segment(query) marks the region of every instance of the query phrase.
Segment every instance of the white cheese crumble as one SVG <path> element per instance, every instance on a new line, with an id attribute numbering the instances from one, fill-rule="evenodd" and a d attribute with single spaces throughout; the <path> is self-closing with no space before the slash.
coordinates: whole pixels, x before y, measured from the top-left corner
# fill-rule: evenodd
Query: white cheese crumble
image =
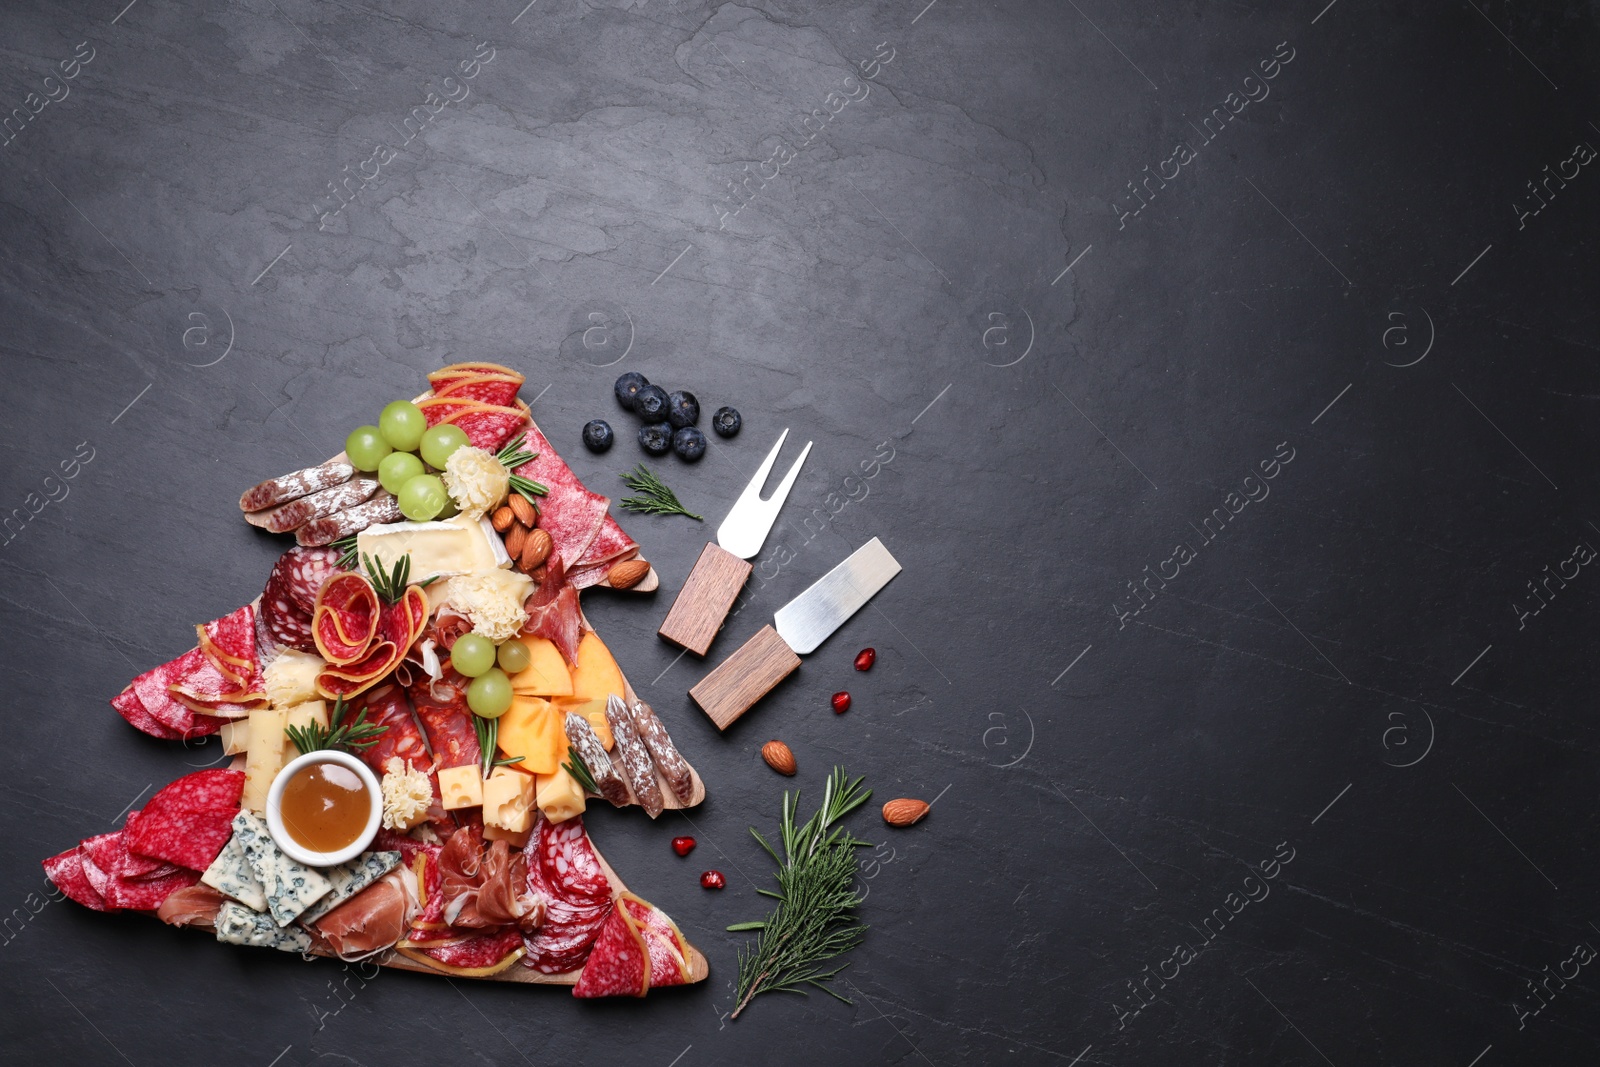
<path id="1" fill-rule="evenodd" d="M 460 447 L 448 457 L 442 476 L 443 482 L 462 515 L 474 519 L 481 517 L 506 498 L 509 486 L 509 472 L 492 454 L 469 445 Z"/>
<path id="2" fill-rule="evenodd" d="M 414 769 L 409 762 L 404 763 L 397 757 L 391 757 L 385 765 L 386 772 L 381 783 L 383 800 L 382 827 L 402 831 L 409 830 L 425 820 L 433 797 L 432 787 L 426 772 Z"/>
<path id="3" fill-rule="evenodd" d="M 473 622 L 473 631 L 499 643 L 519 635 L 528 619 L 523 604 L 532 589 L 532 580 L 527 576 L 510 570 L 490 570 L 452 577 L 446 585 L 444 601 Z"/>

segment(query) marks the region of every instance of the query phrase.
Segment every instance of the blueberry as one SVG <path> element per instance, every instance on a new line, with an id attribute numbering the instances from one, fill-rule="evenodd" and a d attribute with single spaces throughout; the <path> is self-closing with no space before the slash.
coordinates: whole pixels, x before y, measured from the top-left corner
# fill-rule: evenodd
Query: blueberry
<path id="1" fill-rule="evenodd" d="M 646 384 L 639 388 L 634 395 L 632 410 L 647 424 L 667 421 L 670 404 L 668 394 L 659 386 Z"/>
<path id="2" fill-rule="evenodd" d="M 635 397 L 639 390 L 649 384 L 647 379 L 643 375 L 636 372 L 626 372 L 617 379 L 614 385 L 614 393 L 620 405 L 629 410 L 633 410 Z"/>
<path id="3" fill-rule="evenodd" d="M 668 418 L 671 425 L 677 428 L 695 425 L 699 420 L 700 410 L 697 398 L 690 392 L 679 390 L 669 394 Z"/>
<path id="4" fill-rule="evenodd" d="M 583 427 L 582 435 L 584 444 L 590 451 L 598 453 L 607 451 L 613 445 L 614 437 L 612 428 L 603 420 L 597 419 L 589 422 Z"/>
<path id="5" fill-rule="evenodd" d="M 722 406 L 712 416 L 712 427 L 719 436 L 732 437 L 738 434 L 742 426 L 742 419 L 738 411 L 728 406 Z"/>
<path id="6" fill-rule="evenodd" d="M 663 455 L 671 449 L 673 442 L 673 431 L 668 423 L 660 422 L 642 426 L 638 432 L 638 439 L 642 448 L 651 455 Z"/>
<path id="7" fill-rule="evenodd" d="M 677 430 L 672 437 L 672 448 L 680 458 L 691 462 L 699 460 L 705 453 L 707 446 L 707 439 L 701 431 L 693 427 L 684 427 Z"/>

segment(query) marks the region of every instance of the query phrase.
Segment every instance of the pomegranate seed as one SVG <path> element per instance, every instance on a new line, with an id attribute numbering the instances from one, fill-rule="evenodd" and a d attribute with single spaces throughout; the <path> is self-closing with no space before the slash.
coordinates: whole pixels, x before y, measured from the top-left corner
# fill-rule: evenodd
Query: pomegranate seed
<path id="1" fill-rule="evenodd" d="M 876 656 L 875 648 L 868 647 L 859 652 L 854 661 L 854 666 L 857 671 L 866 671 L 871 669 L 875 662 Z"/>
<path id="2" fill-rule="evenodd" d="M 703 888 L 710 890 L 719 890 L 724 888 L 727 881 L 721 872 L 714 870 L 708 870 L 701 875 L 700 882 Z"/>
<path id="3" fill-rule="evenodd" d="M 681 857 L 687 856 L 696 846 L 696 839 L 690 836 L 680 836 L 672 839 L 671 846 L 674 852 Z"/>
<path id="4" fill-rule="evenodd" d="M 852 700 L 850 694 L 846 691 L 838 691 L 831 698 L 831 706 L 836 714 L 842 714 L 848 710 L 851 706 Z"/>

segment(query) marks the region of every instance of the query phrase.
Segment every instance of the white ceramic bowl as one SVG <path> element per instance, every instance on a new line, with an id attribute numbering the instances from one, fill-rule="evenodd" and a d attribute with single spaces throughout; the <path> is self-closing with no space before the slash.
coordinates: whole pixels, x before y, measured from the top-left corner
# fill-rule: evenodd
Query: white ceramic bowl
<path id="1" fill-rule="evenodd" d="M 349 753 L 332 750 L 318 750 L 300 756 L 288 763 L 275 778 L 269 789 L 266 805 L 266 819 L 271 836 L 281 850 L 299 863 L 313 867 L 326 867 L 348 862 L 364 851 L 375 837 L 380 825 L 382 813 L 382 795 L 379 780 L 365 763 Z M 362 780 L 370 803 L 370 813 L 364 829 L 351 844 L 336 852 L 318 852 L 304 848 L 291 837 L 284 826 L 281 810 L 282 794 L 288 782 L 305 767 L 322 762 L 334 763 L 350 770 Z"/>

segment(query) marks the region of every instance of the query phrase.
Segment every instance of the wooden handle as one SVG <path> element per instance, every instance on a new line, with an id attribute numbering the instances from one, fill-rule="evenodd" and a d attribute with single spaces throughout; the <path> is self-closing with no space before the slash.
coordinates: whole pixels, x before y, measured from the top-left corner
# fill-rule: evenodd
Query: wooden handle
<path id="1" fill-rule="evenodd" d="M 698 655 L 704 656 L 753 568 L 750 563 L 733 555 L 714 543 L 708 543 L 681 589 L 658 632 L 660 636 Z"/>
<path id="2" fill-rule="evenodd" d="M 800 659 L 771 626 L 767 625 L 691 689 L 689 694 L 719 728 L 723 731 L 800 665 Z"/>

